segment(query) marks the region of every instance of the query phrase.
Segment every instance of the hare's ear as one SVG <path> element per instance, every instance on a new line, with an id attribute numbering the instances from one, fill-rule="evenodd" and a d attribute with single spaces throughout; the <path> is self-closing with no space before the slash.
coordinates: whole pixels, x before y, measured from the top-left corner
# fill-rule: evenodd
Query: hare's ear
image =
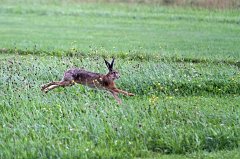
<path id="1" fill-rule="evenodd" d="M 114 59 L 113 57 L 112 60 L 112 61 L 110 65 L 111 71 L 113 69 Z"/>
<path id="2" fill-rule="evenodd" d="M 110 71 L 111 70 L 111 66 L 109 62 L 104 59 L 105 63 L 109 70 Z"/>

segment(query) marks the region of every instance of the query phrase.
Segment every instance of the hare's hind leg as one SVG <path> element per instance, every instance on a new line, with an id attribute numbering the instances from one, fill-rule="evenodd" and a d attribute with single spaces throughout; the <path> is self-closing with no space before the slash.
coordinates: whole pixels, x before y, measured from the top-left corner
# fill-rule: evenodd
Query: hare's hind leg
<path id="1" fill-rule="evenodd" d="M 74 83 L 71 81 L 60 81 L 58 82 L 51 82 L 47 84 L 42 87 L 42 92 L 43 90 L 46 94 L 49 90 L 51 90 L 58 87 L 72 86 Z"/>
<path id="2" fill-rule="evenodd" d="M 57 84 L 61 81 L 52 81 L 54 82 L 50 82 L 41 86 L 41 89 L 42 91 L 48 87 L 52 85 L 59 85 Z"/>
<path id="3" fill-rule="evenodd" d="M 123 104 L 122 103 L 121 99 L 118 97 L 118 93 L 114 91 L 110 91 L 115 99 L 116 99 L 119 105 Z"/>
<path id="4" fill-rule="evenodd" d="M 68 71 L 64 73 L 64 76 L 62 80 L 60 81 L 51 82 L 46 84 L 41 87 L 41 90 L 46 93 L 50 90 L 51 90 L 58 87 L 72 86 L 74 83 L 73 73 L 72 73 L 70 69 L 70 72 Z"/>

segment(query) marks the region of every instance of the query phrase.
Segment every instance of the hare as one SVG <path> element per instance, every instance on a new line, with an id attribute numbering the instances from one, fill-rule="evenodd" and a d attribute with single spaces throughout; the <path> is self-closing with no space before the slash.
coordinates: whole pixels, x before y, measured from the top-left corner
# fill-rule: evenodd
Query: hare
<path id="1" fill-rule="evenodd" d="M 104 60 L 109 72 L 106 75 L 87 71 L 83 69 L 76 68 L 70 69 L 65 72 L 62 80 L 48 83 L 42 86 L 41 89 L 43 92 L 47 93 L 48 91 L 58 87 L 62 87 L 71 86 L 75 84 L 76 83 L 99 89 L 104 89 L 110 91 L 114 98 L 117 100 L 118 104 L 121 104 L 122 102 L 120 98 L 118 96 L 119 93 L 130 96 L 134 96 L 134 94 L 122 90 L 117 88 L 115 85 L 114 80 L 120 78 L 120 74 L 115 70 L 113 70 L 114 59 L 113 57 L 111 64 L 107 61 L 104 58 Z"/>

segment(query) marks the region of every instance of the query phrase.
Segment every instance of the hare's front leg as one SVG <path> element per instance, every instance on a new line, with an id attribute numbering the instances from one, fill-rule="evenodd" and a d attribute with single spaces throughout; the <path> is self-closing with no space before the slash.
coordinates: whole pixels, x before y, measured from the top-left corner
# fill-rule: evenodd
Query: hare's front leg
<path id="1" fill-rule="evenodd" d="M 110 89 L 110 91 L 115 99 L 116 99 L 119 105 L 123 104 L 122 103 L 121 99 L 118 97 L 118 93 L 114 91 L 111 91 Z"/>
<path id="2" fill-rule="evenodd" d="M 134 96 L 134 94 L 132 93 L 130 93 L 126 91 L 121 90 L 121 89 L 116 88 L 112 90 L 118 93 L 121 93 L 128 96 Z"/>

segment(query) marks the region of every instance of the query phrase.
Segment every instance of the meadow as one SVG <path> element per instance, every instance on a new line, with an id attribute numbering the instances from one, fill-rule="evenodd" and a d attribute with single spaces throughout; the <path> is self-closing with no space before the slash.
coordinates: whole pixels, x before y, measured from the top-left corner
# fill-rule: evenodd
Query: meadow
<path id="1" fill-rule="evenodd" d="M 240 130 L 239 116 L 240 112 L 240 46 L 239 9 L 213 10 L 195 8 L 169 7 L 156 5 L 113 3 L 78 3 L 71 1 L 38 1 L 40 2 L 2 0 L 0 7 L 0 158 L 171 158 L 239 158 Z M 95 72 L 106 73 L 107 69 L 102 58 L 110 59 L 113 55 L 116 59 L 115 67 L 121 74 L 121 78 L 116 81 L 118 87 L 137 95 L 133 97 L 120 96 L 123 102 L 120 106 L 108 92 L 93 89 L 78 85 L 66 88 L 58 88 L 46 94 L 40 91 L 41 85 L 50 81 L 60 80 L 65 70 L 74 67 L 78 67 Z"/>

